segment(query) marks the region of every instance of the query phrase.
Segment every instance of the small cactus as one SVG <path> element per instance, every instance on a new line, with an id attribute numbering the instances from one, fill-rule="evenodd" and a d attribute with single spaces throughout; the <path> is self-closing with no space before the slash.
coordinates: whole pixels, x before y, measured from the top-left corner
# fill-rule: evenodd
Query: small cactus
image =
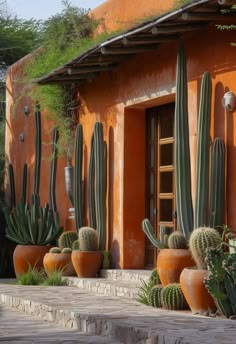
<path id="1" fill-rule="evenodd" d="M 98 248 L 98 234 L 96 230 L 92 228 L 88 227 L 81 227 L 79 230 L 79 236 L 80 250 L 83 251 L 96 251 Z"/>
<path id="2" fill-rule="evenodd" d="M 221 239 L 220 235 L 216 229 L 208 227 L 201 227 L 199 228 L 194 230 L 190 236 L 189 245 L 191 252 L 193 258 L 197 265 L 198 270 L 199 269 L 207 269 L 205 258 L 206 258 L 206 253 L 208 248 L 211 247 L 215 248 L 219 245 L 221 244 Z"/>
<path id="3" fill-rule="evenodd" d="M 161 292 L 161 298 L 162 306 L 167 309 L 172 310 L 182 310 L 187 309 L 189 308 L 184 296 L 181 288 L 179 283 L 175 283 L 164 286 Z"/>
<path id="4" fill-rule="evenodd" d="M 109 255 L 110 257 L 110 252 L 108 251 L 103 251 L 103 259 L 102 268 L 105 269 L 109 269 L 110 265 L 110 259 Z"/>
<path id="5" fill-rule="evenodd" d="M 161 284 L 160 278 L 158 274 L 157 269 L 154 269 L 151 274 L 149 281 L 152 283 L 154 284 L 152 285 Z"/>
<path id="6" fill-rule="evenodd" d="M 184 236 L 180 231 L 175 231 L 169 236 L 168 241 L 168 247 L 171 249 L 187 249 L 187 241 Z"/>
<path id="7" fill-rule="evenodd" d="M 74 241 L 72 246 L 72 250 L 77 251 L 80 249 L 79 240 L 75 240 L 77 241 Z"/>
<path id="8" fill-rule="evenodd" d="M 58 247 L 54 247 L 50 249 L 49 252 L 50 253 L 61 253 L 61 249 Z"/>
<path id="9" fill-rule="evenodd" d="M 69 255 L 72 251 L 72 249 L 68 247 L 66 247 L 62 249 L 61 253 L 66 253 L 67 254 L 68 253 Z"/>
<path id="10" fill-rule="evenodd" d="M 148 304 L 153 307 L 162 307 L 161 298 L 161 294 L 163 287 L 162 285 L 155 285 L 150 291 L 148 295 Z"/>
<path id="11" fill-rule="evenodd" d="M 72 248 L 73 244 L 73 242 L 77 240 L 78 239 L 78 235 L 77 232 L 73 231 L 65 231 L 67 232 L 63 232 L 59 238 L 58 242 L 59 246 L 61 249 L 66 248 Z"/>

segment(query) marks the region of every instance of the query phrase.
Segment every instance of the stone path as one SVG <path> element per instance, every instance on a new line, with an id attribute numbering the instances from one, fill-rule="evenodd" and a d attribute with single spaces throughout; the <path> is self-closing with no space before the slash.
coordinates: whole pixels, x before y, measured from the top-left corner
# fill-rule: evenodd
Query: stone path
<path id="1" fill-rule="evenodd" d="M 51 323 L 40 320 L 34 316 L 29 315 L 3 306 L 0 309 L 0 343 L 16 343 L 22 344 L 27 343 L 67 343 L 90 344 L 121 344 L 121 343 L 111 338 L 106 338 L 92 335 L 88 333 L 83 333 L 76 330 L 70 330 Z"/>
<path id="2" fill-rule="evenodd" d="M 132 344 L 197 344 L 201 343 L 208 344 L 235 344 L 236 340 L 236 321 L 218 318 L 194 316 L 189 312 L 176 312 L 153 308 L 142 305 L 133 300 L 103 295 L 85 291 L 75 287 L 57 287 L 25 286 L 0 285 L 0 300 L 4 304 L 22 311 L 29 314 L 36 315 L 41 319 L 58 324 L 62 326 L 95 335 L 104 336 L 110 336 L 123 343 Z M 94 344 L 99 343 L 95 341 Z"/>

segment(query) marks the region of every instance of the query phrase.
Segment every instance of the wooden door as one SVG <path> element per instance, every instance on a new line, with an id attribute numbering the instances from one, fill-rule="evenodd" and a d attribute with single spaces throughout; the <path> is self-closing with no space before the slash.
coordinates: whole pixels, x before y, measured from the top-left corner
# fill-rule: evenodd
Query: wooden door
<path id="1" fill-rule="evenodd" d="M 160 226 L 175 227 L 175 207 L 174 164 L 174 115 L 175 103 L 170 103 L 158 107 L 147 109 L 146 116 L 146 216 L 151 221 L 155 233 L 159 239 Z M 146 237 L 145 254 L 146 267 L 149 268 L 156 266 L 157 251 Z"/>

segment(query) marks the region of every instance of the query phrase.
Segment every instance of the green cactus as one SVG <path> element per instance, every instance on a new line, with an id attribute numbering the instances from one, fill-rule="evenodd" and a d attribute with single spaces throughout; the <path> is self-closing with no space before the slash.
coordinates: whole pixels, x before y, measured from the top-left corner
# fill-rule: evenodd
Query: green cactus
<path id="1" fill-rule="evenodd" d="M 54 247 L 50 249 L 49 252 L 50 253 L 54 253 L 58 254 L 61 253 L 61 249 L 58 247 Z"/>
<path id="2" fill-rule="evenodd" d="M 197 160 L 196 164 L 197 168 L 196 179 L 196 192 L 194 214 L 194 228 L 198 228 L 204 226 L 208 223 L 208 218 L 207 214 L 208 206 L 209 182 L 209 162 L 210 140 L 210 129 L 211 107 L 211 98 L 212 88 L 210 74 L 206 72 L 203 76 L 201 86 L 200 102 L 198 122 L 198 130 L 197 153 Z"/>
<path id="3" fill-rule="evenodd" d="M 74 240 L 75 242 L 78 238 L 78 236 L 77 232 L 73 231 L 67 231 L 62 233 L 58 240 L 59 247 L 62 249 L 65 248 L 72 248 L 73 246 Z"/>
<path id="4" fill-rule="evenodd" d="M 222 226 L 223 222 L 224 210 L 224 202 L 225 196 L 224 198 L 225 176 L 225 148 L 223 140 L 219 138 L 215 138 L 213 142 L 212 148 L 211 167 L 210 193 L 210 211 L 209 209 L 210 217 L 210 226 L 216 228 L 219 226 Z"/>
<path id="5" fill-rule="evenodd" d="M 170 235 L 173 231 L 173 228 L 164 226 L 160 226 L 160 240 L 163 245 L 164 248 L 168 248 L 168 239 Z"/>
<path id="6" fill-rule="evenodd" d="M 35 125 L 36 129 L 35 142 L 35 160 L 34 179 L 34 194 L 37 195 L 39 194 L 40 181 L 40 177 L 41 157 L 41 116 L 40 107 L 39 103 L 36 103 L 35 116 Z"/>
<path id="7" fill-rule="evenodd" d="M 187 241 L 184 236 L 180 231 L 176 231 L 171 234 L 170 235 L 168 239 L 168 247 L 171 249 L 187 249 Z"/>
<path id="8" fill-rule="evenodd" d="M 83 132 L 82 125 L 78 124 L 76 129 L 75 144 L 75 158 L 74 179 L 74 198 L 75 216 L 76 230 L 79 231 L 80 227 L 84 226 L 83 225 L 83 192 L 82 177 L 83 155 Z"/>
<path id="9" fill-rule="evenodd" d="M 184 310 L 189 308 L 182 291 L 179 283 L 173 283 L 163 287 L 161 294 L 161 301 L 164 308 L 171 310 Z"/>
<path id="10" fill-rule="evenodd" d="M 16 204 L 16 198 L 15 189 L 15 185 L 14 172 L 13 165 L 11 164 L 9 164 L 8 169 L 9 176 L 10 192 L 10 207 L 11 209 L 15 208 Z"/>
<path id="11" fill-rule="evenodd" d="M 110 265 L 110 259 L 109 255 L 110 257 L 110 252 L 108 251 L 103 251 L 103 259 L 102 268 L 105 269 L 109 269 Z"/>
<path id="12" fill-rule="evenodd" d="M 175 175 L 176 197 L 177 218 L 179 229 L 184 235 L 188 239 L 193 228 L 193 213 L 191 191 L 191 177 L 190 160 L 189 137 L 187 94 L 187 78 L 185 54 L 183 44 L 181 41 L 179 48 L 177 60 L 176 89 L 175 121 Z"/>
<path id="13" fill-rule="evenodd" d="M 95 175 L 94 156 L 94 135 L 92 135 L 91 143 L 91 147 L 89 164 L 88 183 L 88 200 L 89 220 L 89 226 L 93 228 L 96 228 L 96 219 L 95 200 Z"/>
<path id="14" fill-rule="evenodd" d="M 160 284 L 161 284 L 160 278 L 158 273 L 157 270 L 158 269 L 154 269 L 151 274 L 150 279 L 149 278 L 150 283 L 153 283 L 153 285 Z"/>
<path id="15" fill-rule="evenodd" d="M 76 251 L 80 250 L 79 240 L 78 239 L 74 241 L 72 246 L 72 250 Z"/>
<path id="16" fill-rule="evenodd" d="M 106 249 L 106 180 L 105 161 L 103 131 L 103 126 L 101 122 L 96 122 L 94 128 L 94 153 L 95 175 L 95 203 L 97 228 L 99 241 L 99 249 L 103 251 Z"/>
<path id="17" fill-rule="evenodd" d="M 58 150 L 57 148 L 57 144 L 59 133 L 57 128 L 54 128 L 53 130 L 52 149 L 52 155 L 50 169 L 50 179 L 49 183 L 50 187 L 50 207 L 54 212 L 57 211 L 56 200 L 55 189 L 56 179 L 57 159 Z"/>
<path id="18" fill-rule="evenodd" d="M 199 269 L 207 269 L 206 262 L 206 257 L 207 249 L 210 247 L 216 247 L 220 245 L 221 243 L 221 238 L 219 234 L 216 229 L 208 227 L 201 227 L 199 228 L 194 230 L 191 235 L 190 237 L 189 244 L 190 250 L 194 260 L 196 262 L 198 270 Z"/>
<path id="19" fill-rule="evenodd" d="M 27 164 L 24 164 L 23 168 L 22 183 L 22 188 L 21 199 L 24 204 L 26 203 L 26 199 L 27 185 Z"/>
<path id="20" fill-rule="evenodd" d="M 66 247 L 62 249 L 61 253 L 65 253 L 68 254 L 72 253 L 72 249 L 68 247 Z"/>
<path id="21" fill-rule="evenodd" d="M 162 285 L 156 285 L 152 287 L 152 288 L 148 294 L 148 304 L 153 307 L 158 307 L 158 308 L 162 307 L 161 296 L 161 294 L 163 287 Z"/>
<path id="22" fill-rule="evenodd" d="M 7 225 L 6 232 L 6 237 L 10 240 L 23 245 L 46 245 L 54 242 L 59 237 L 62 232 L 63 228 L 59 225 L 59 215 L 57 212 L 55 213 L 49 208 L 48 204 L 43 208 L 40 207 L 40 204 L 32 203 L 30 205 L 26 204 L 26 205 L 21 201 L 13 210 L 11 214 L 8 208 L 3 209 Z M 38 196 L 38 201 L 40 201 Z"/>
<path id="23" fill-rule="evenodd" d="M 92 228 L 88 227 L 81 227 L 79 231 L 79 247 L 80 251 L 96 251 L 98 248 L 98 234 L 96 230 Z"/>
<path id="24" fill-rule="evenodd" d="M 148 219 L 144 219 L 142 223 L 142 228 L 144 232 L 147 236 L 151 243 L 158 249 L 160 249 L 165 248 L 164 244 L 159 240 L 155 237 L 153 230 L 153 228 L 149 220 Z"/>

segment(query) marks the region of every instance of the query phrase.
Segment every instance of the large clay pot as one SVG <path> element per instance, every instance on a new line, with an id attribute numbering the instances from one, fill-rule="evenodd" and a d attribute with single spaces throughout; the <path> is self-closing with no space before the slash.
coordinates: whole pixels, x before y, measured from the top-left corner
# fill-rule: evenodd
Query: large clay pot
<path id="1" fill-rule="evenodd" d="M 30 265 L 33 268 L 37 269 L 39 271 L 43 269 L 43 259 L 45 254 L 49 252 L 49 251 L 52 246 L 48 245 L 48 246 L 26 245 L 17 245 L 14 251 L 13 258 L 15 272 L 16 276 L 20 276 L 28 271 Z"/>
<path id="2" fill-rule="evenodd" d="M 204 282 L 204 278 L 207 276 L 208 272 L 207 270 L 203 270 L 191 269 L 185 268 L 182 272 L 180 276 L 180 282 L 181 288 L 186 299 L 192 312 L 196 314 L 208 314 L 216 311 L 216 307 L 213 299 L 205 286 Z"/>
<path id="3" fill-rule="evenodd" d="M 161 249 L 158 255 L 157 260 L 157 269 L 161 282 L 163 286 L 167 285 L 171 283 L 178 283 L 180 275 L 182 271 L 186 267 L 191 267 L 195 265 L 191 255 L 190 251 L 186 249 Z"/>
<path id="4" fill-rule="evenodd" d="M 101 268 L 103 257 L 103 252 L 101 251 L 72 251 L 72 253 L 71 257 L 74 268 L 78 276 L 79 277 L 83 277 L 87 278 L 96 277 L 97 273 L 98 273 L 100 268 Z"/>
<path id="5" fill-rule="evenodd" d="M 71 259 L 71 253 L 46 253 L 44 257 L 43 262 L 44 268 L 47 274 L 49 274 L 54 271 L 60 271 L 63 277 L 64 276 L 74 276 L 76 275 Z"/>

